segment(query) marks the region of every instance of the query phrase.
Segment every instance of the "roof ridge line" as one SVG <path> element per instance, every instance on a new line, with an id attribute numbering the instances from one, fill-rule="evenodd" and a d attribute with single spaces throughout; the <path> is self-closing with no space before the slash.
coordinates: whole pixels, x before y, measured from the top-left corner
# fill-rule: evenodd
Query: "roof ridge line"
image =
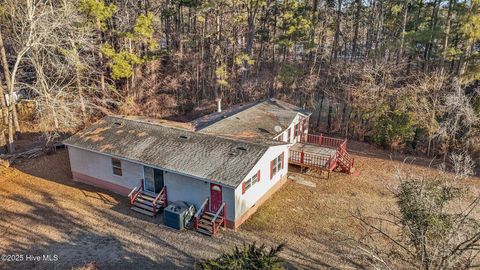
<path id="1" fill-rule="evenodd" d="M 127 116 L 121 115 L 107 115 L 107 116 L 118 119 L 134 122 L 145 124 L 153 126 L 161 126 L 161 127 L 173 129 L 186 132 L 191 133 L 202 136 L 219 138 L 225 140 L 235 142 L 245 143 L 250 144 L 267 147 L 276 146 L 274 145 L 269 145 L 265 143 L 255 142 L 256 141 L 251 141 L 240 139 L 232 138 L 224 136 L 212 134 L 204 133 L 196 131 L 188 130 L 176 127 L 174 127 L 163 125 L 159 123 L 154 123 L 139 119 L 129 119 L 125 117 Z"/>

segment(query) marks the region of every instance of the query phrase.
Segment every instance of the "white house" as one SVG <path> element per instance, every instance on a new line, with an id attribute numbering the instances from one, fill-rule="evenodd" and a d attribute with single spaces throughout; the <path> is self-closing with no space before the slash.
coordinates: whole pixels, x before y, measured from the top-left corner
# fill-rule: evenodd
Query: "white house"
<path id="1" fill-rule="evenodd" d="M 199 231 L 214 235 L 218 227 L 222 225 L 232 228 L 237 228 L 270 196 L 286 182 L 288 163 L 289 147 L 307 133 L 309 113 L 295 106 L 273 99 L 265 101 L 239 106 L 198 119 L 189 125 L 139 117 L 107 116 L 94 124 L 64 141 L 68 148 L 72 173 L 74 180 L 101 187 L 123 195 L 130 196 L 133 210 L 153 216 L 170 202 L 181 200 L 195 205 L 198 211 L 196 217 L 196 226 Z"/>

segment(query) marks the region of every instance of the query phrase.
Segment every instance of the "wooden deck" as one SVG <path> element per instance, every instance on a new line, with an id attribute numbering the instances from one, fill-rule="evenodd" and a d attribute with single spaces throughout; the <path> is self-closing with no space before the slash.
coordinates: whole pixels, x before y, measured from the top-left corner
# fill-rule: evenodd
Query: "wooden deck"
<path id="1" fill-rule="evenodd" d="M 303 152 L 312 154 L 317 155 L 325 156 L 329 157 L 335 154 L 336 153 L 336 149 L 329 148 L 315 145 L 311 144 L 300 143 L 296 143 L 290 148 L 291 150 Z"/>
<path id="2" fill-rule="evenodd" d="M 353 170 L 353 165 L 354 161 L 347 152 L 347 139 L 342 139 L 327 137 L 320 135 L 312 135 L 310 134 L 300 139 L 302 141 L 294 144 L 290 149 L 289 154 L 289 163 L 305 167 L 315 168 L 330 172 L 334 170 L 339 166 L 343 172 L 351 173 Z"/>
<path id="3" fill-rule="evenodd" d="M 317 145 L 301 143 L 295 143 L 290 149 L 290 163 L 307 166 L 314 167 L 322 168 L 326 167 L 329 160 L 336 152 L 336 149 L 318 146 Z"/>

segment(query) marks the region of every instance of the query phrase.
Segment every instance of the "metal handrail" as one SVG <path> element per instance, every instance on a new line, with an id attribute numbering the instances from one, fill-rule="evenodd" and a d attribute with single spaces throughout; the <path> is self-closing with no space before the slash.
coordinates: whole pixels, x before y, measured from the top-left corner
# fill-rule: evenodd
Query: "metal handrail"
<path id="1" fill-rule="evenodd" d="M 198 210 L 194 216 L 195 228 L 196 229 L 198 229 L 199 216 L 200 216 L 203 211 L 204 211 L 207 204 L 208 204 L 209 198 L 208 196 L 204 201 L 201 206 Z"/>
<path id="2" fill-rule="evenodd" d="M 198 218 L 200 214 L 205 207 L 208 202 L 209 198 L 207 197 L 202 204 L 202 205 L 196 213 L 194 217 L 197 218 Z"/>
<path id="3" fill-rule="evenodd" d="M 137 186 L 135 187 L 134 187 L 130 193 L 128 195 L 129 199 L 133 194 L 134 193 L 137 191 L 139 191 L 137 190 L 141 187 Z"/>
<path id="4" fill-rule="evenodd" d="M 216 222 L 215 221 L 218 217 L 223 209 L 225 205 L 225 203 L 224 201 L 217 211 L 214 216 L 212 220 L 212 222 Z"/>

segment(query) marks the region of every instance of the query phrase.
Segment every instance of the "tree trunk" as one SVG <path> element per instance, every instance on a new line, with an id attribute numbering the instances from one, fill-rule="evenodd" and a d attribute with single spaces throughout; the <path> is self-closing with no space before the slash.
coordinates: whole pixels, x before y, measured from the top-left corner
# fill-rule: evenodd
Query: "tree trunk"
<path id="1" fill-rule="evenodd" d="M 324 100 L 325 96 L 323 93 L 322 95 L 319 108 L 318 109 L 318 116 L 316 124 L 317 129 L 320 126 L 321 122 L 321 118 L 323 107 Z"/>
<path id="2" fill-rule="evenodd" d="M 100 78 L 102 94 L 104 94 L 106 89 L 105 79 L 104 68 L 104 64 L 103 55 L 101 51 L 99 49 L 98 53 L 100 69 Z M 101 24 L 99 19 L 97 17 L 96 26 L 98 32 L 98 36 L 100 44 L 100 48 L 101 47 L 103 43 L 103 39 L 101 29 Z"/>
<path id="3" fill-rule="evenodd" d="M 5 136 L 5 125 L 1 120 L 0 122 L 0 154 L 1 154 L 5 153 L 7 149 L 6 148 L 7 144 Z M 2 119 L 3 117 L 3 112 L 0 111 L 0 114 L 2 114 Z"/>
<path id="4" fill-rule="evenodd" d="M 251 0 L 247 6 L 248 15 L 247 22 L 247 40 L 245 48 L 245 53 L 248 57 L 252 57 L 252 49 L 254 40 L 255 26 L 255 21 L 256 15 L 258 11 L 258 0 Z M 243 85 L 246 81 L 248 77 L 248 72 L 249 66 L 247 62 L 247 60 L 243 60 L 243 66 L 242 79 L 241 84 Z"/>
<path id="5" fill-rule="evenodd" d="M 14 137 L 15 132 L 14 131 L 13 116 L 12 109 L 11 111 L 12 106 L 9 106 L 8 123 L 8 151 L 9 153 L 13 153 L 15 152 Z"/>
<path id="6" fill-rule="evenodd" d="M 405 3 L 403 16 L 402 29 L 401 35 L 400 46 L 397 56 L 396 62 L 399 64 L 400 60 L 403 56 L 405 44 L 405 40 L 406 28 L 408 16 L 409 1 L 407 0 Z"/>
<path id="7" fill-rule="evenodd" d="M 445 34 L 442 51 L 442 59 L 441 70 L 441 74 L 444 74 L 445 66 L 447 55 L 448 47 L 450 32 L 451 25 L 452 9 L 454 0 L 449 0 L 447 17 L 445 25 Z M 430 145 L 430 140 L 429 143 Z"/>
<path id="8" fill-rule="evenodd" d="M 15 105 L 14 94 L 14 87 L 9 69 L 3 39 L 1 28 L 0 29 L 0 52 L 2 64 L 4 75 L 6 81 L 9 94 L 9 111 L 8 115 L 12 114 L 12 122 L 8 121 L 9 125 L 12 124 L 14 127 L 14 129 L 9 127 L 9 132 L 12 131 L 13 133 L 20 132 L 20 128 L 16 109 Z M 12 134 L 12 137 L 15 138 L 16 134 Z"/>
<path id="9" fill-rule="evenodd" d="M 330 61 L 330 63 L 332 63 L 336 61 L 338 52 L 338 46 L 340 31 L 341 16 L 342 0 L 338 0 L 338 8 L 336 16 L 335 25 L 335 32 L 334 37 L 331 54 Z"/>
<path id="10" fill-rule="evenodd" d="M 8 123 L 8 111 L 5 98 L 5 93 L 3 88 L 0 82 L 0 100 L 1 110 L 0 112 L 2 116 L 3 121 L 1 122 L 5 125 L 9 124 Z"/>
<path id="11" fill-rule="evenodd" d="M 83 88 L 81 82 L 81 72 L 79 67 L 79 63 L 75 63 L 75 73 L 76 85 L 78 93 L 78 97 L 79 99 L 81 112 L 82 116 L 82 120 L 83 124 L 87 124 L 87 117 Z M 71 41 L 73 52 L 76 58 L 79 58 L 77 50 L 73 41 Z"/>
<path id="12" fill-rule="evenodd" d="M 332 114 L 333 108 L 331 104 L 331 100 L 329 99 L 328 115 L 327 118 L 327 133 L 330 134 L 332 127 Z"/>
<path id="13" fill-rule="evenodd" d="M 354 27 L 354 35 L 352 44 L 351 59 L 352 60 L 356 58 L 358 47 L 358 38 L 359 32 L 360 18 L 360 14 L 362 5 L 362 1 L 360 0 L 355 0 L 356 5 L 357 9 L 355 14 Z"/>

